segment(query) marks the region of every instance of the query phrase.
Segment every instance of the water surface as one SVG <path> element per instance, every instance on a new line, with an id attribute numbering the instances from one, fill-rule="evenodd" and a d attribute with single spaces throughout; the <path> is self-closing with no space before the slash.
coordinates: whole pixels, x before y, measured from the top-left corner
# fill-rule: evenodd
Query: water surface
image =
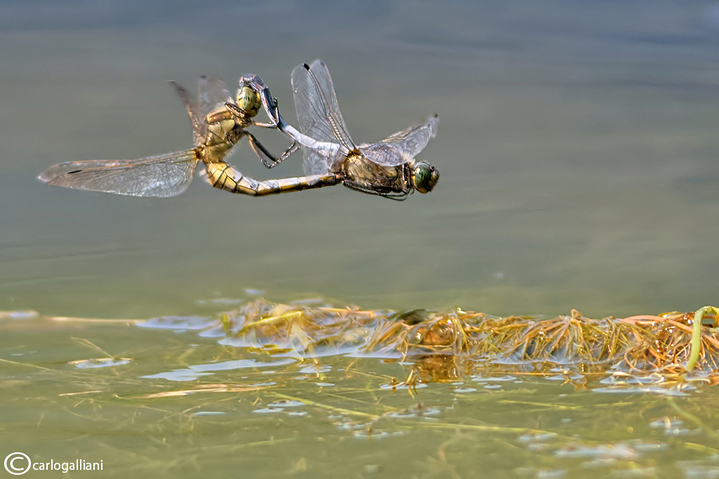
<path id="1" fill-rule="evenodd" d="M 375 2 L 343 6 L 328 2 L 193 5 L 189 2 L 39 2 L 18 4 L 0 1 L 2 158 L 0 162 L 0 310 L 35 310 L 45 315 L 145 319 L 161 315 L 201 315 L 222 310 L 222 301 L 246 300 L 248 287 L 278 302 L 320 296 L 368 308 L 445 309 L 457 306 L 499 314 L 566 314 L 573 307 L 592 317 L 694 309 L 718 300 L 719 166 L 717 162 L 719 4 L 654 2 Z M 105 458 L 115 474 L 135 464 L 142 473 L 171 470 L 174 475 L 245 470 L 262 475 L 279 469 L 300 474 L 372 476 L 403 472 L 419 476 L 470 476 L 480 456 L 485 468 L 530 477 L 580 467 L 581 454 L 560 453 L 574 434 L 595 448 L 605 444 L 630 448 L 627 458 L 608 458 L 664 474 L 665 464 L 687 475 L 712 465 L 716 444 L 709 389 L 681 398 L 575 392 L 572 386 L 530 379 L 494 390 L 472 385 L 429 384 L 414 397 L 381 389 L 389 376 L 403 379 L 401 366 L 364 358 L 336 402 L 322 383 L 340 384 L 349 361 L 335 357 L 313 383 L 299 378 L 307 364 L 277 365 L 274 376 L 260 367 L 244 378 L 235 369 L 188 381 L 190 385 L 221 383 L 243 388 L 274 381 L 267 389 L 149 399 L 138 397 L 174 387 L 149 376 L 213 361 L 263 360 L 250 352 L 168 331 L 144 331 L 112 324 L 53 327 L 3 320 L 0 357 L 46 369 L 4 364 L 4 432 L 46 459 L 86 449 L 89 459 Z M 188 120 L 167 79 L 192 88 L 199 74 L 213 74 L 233 85 L 241 73 L 257 73 L 269 85 L 288 121 L 294 118 L 289 76 L 295 64 L 323 58 L 333 74 L 342 111 L 355 141 L 373 142 L 438 112 L 440 133 L 420 156 L 441 170 L 436 191 L 396 203 L 339 187 L 260 199 L 225 194 L 198 180 L 180 197 L 158 201 L 51 188 L 35 179 L 51 163 L 82 159 L 138 158 L 191 146 Z M 391 408 L 437 407 L 440 423 L 532 428 L 561 435 L 547 451 L 522 444 L 523 432 L 423 427 L 433 416 L 381 427 L 370 442 L 356 437 L 366 420 L 307 405 L 259 414 L 284 395 L 381 416 Z M 244 143 L 229 161 L 246 174 L 260 178 L 300 175 L 300 156 L 267 173 Z M 91 350 L 71 338 L 83 338 L 133 362 L 101 368 L 76 368 L 67 362 L 89 359 Z M 657 419 L 679 420 L 692 431 L 691 414 L 706 424 L 688 444 L 649 426 Z M 257 135 L 276 153 L 288 144 L 281 135 L 261 130 Z M 568 401 L 571 413 L 526 404 Z M 659 444 L 660 453 L 638 450 L 635 442 Z M 601 463 L 587 475 L 609 472 Z"/>

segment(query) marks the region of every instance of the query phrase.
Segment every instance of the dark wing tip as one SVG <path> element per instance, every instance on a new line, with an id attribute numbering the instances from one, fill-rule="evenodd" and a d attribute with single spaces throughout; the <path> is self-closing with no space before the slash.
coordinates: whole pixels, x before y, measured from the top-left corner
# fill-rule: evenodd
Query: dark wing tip
<path id="1" fill-rule="evenodd" d="M 303 67 L 307 70 L 309 71 L 310 70 L 310 66 L 306 63 L 303 63 Z"/>

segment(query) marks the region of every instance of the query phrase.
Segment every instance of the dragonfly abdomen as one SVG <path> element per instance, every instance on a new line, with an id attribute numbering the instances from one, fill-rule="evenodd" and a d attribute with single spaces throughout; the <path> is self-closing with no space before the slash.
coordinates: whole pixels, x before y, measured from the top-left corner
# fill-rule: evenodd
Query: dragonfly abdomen
<path id="1" fill-rule="evenodd" d="M 337 175 L 317 175 L 259 181 L 243 175 L 229 164 L 222 162 L 206 164 L 208 178 L 213 187 L 234 193 L 252 196 L 263 196 L 319 188 L 338 184 L 340 180 Z"/>
<path id="2" fill-rule="evenodd" d="M 250 178 L 248 178 L 228 164 L 223 162 L 207 162 L 206 167 L 208 179 L 213 187 L 233 193 L 245 194 L 255 196 L 257 195 L 257 182 Z"/>

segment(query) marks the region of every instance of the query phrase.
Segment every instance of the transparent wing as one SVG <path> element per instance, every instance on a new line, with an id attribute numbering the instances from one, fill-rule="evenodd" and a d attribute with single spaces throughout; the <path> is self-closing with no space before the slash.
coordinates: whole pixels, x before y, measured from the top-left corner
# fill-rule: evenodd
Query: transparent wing
<path id="1" fill-rule="evenodd" d="M 420 125 L 414 126 L 402 131 L 396 133 L 381 141 L 381 143 L 392 145 L 396 147 L 403 152 L 413 158 L 419 154 L 427 145 L 430 140 L 435 137 L 437 133 L 439 120 L 437 115 L 428 118 L 426 122 Z"/>
<path id="2" fill-rule="evenodd" d="M 207 114 L 219 108 L 224 106 L 225 102 L 233 101 L 224 83 L 219 78 L 202 76 L 198 81 L 198 101 L 194 102 L 191 98 L 189 93 L 185 88 L 173 81 L 170 81 L 183 102 L 190 118 L 193 132 L 193 145 L 196 147 L 203 143 L 207 135 L 207 127 L 206 118 Z"/>
<path id="3" fill-rule="evenodd" d="M 207 127 L 205 117 L 199 104 L 191 100 L 189 92 L 183 87 L 174 81 L 170 81 L 176 92 L 183 102 L 191 121 L 193 136 L 193 146 L 197 147 L 197 146 L 201 145 L 206 137 Z"/>
<path id="4" fill-rule="evenodd" d="M 179 195 L 187 189 L 193 178 L 198 161 L 194 149 L 181 152 L 177 152 L 134 160 L 103 160 L 67 162 L 52 166 L 39 175 L 39 179 L 51 185 L 77 189 L 143 197 L 169 197 Z"/>
<path id="5" fill-rule="evenodd" d="M 338 127 L 336 132 L 341 143 L 346 147 L 350 149 L 355 145 L 350 136 L 339 107 L 335 89 L 328 69 L 322 60 L 317 59 L 310 64 L 309 70 L 319 86 L 324 98 L 333 118 L 337 123 Z"/>
<path id="6" fill-rule="evenodd" d="M 394 134 L 380 142 L 370 145 L 362 145 L 358 148 L 369 160 L 377 164 L 385 166 L 397 166 L 409 162 L 425 148 L 431 138 L 435 137 L 438 129 L 438 116 L 434 115 L 421 125 L 414 126 Z"/>
<path id="7" fill-rule="evenodd" d="M 301 133 L 321 142 L 335 143 L 341 146 L 338 150 L 332 151 L 315 150 L 304 148 L 304 169 L 306 174 L 319 174 L 327 172 L 333 163 L 354 148 L 354 143 L 349 134 L 338 106 L 334 87 L 328 69 L 322 61 L 316 59 L 311 66 L 301 64 L 295 67 L 292 73 L 292 82 L 295 105 Z"/>
<path id="8" fill-rule="evenodd" d="M 225 103 L 233 100 L 226 86 L 223 81 L 215 77 L 209 76 L 210 77 L 202 76 L 198 81 L 198 102 L 201 107 L 203 121 L 207 114 L 219 108 L 224 107 Z"/>
<path id="9" fill-rule="evenodd" d="M 95 167 L 102 166 L 110 167 L 115 166 L 120 166 L 126 163 L 128 160 L 84 160 L 80 161 L 75 161 L 65 162 L 51 166 L 38 175 L 38 179 L 46 183 L 71 171 L 83 170 Z"/>
<path id="10" fill-rule="evenodd" d="M 302 148 L 303 154 L 303 173 L 308 176 L 320 174 L 324 174 L 330 171 L 331 166 L 334 164 L 334 158 L 306 148 Z"/>
<path id="11" fill-rule="evenodd" d="M 402 154 L 402 150 L 393 145 L 380 142 L 370 145 L 361 145 L 359 148 L 360 152 L 369 160 L 374 163 L 384 166 L 399 166 L 412 160 L 412 157 Z"/>

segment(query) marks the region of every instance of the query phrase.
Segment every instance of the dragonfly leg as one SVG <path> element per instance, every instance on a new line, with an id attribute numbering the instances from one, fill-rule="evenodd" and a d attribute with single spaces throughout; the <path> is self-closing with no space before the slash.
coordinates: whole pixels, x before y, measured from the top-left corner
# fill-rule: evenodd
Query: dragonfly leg
<path id="1" fill-rule="evenodd" d="M 255 153 L 260 159 L 265 167 L 269 169 L 273 168 L 279 164 L 300 148 L 297 142 L 293 142 L 283 153 L 279 158 L 275 158 L 257 139 L 251 132 L 245 132 L 251 147 Z"/>
<path id="2" fill-rule="evenodd" d="M 238 194 L 243 194 L 251 196 L 263 196 L 319 188 L 336 185 L 341 181 L 336 175 L 316 175 L 266 180 L 260 181 L 245 176 L 224 161 L 206 164 L 208 180 L 214 187 Z"/>
<path id="3" fill-rule="evenodd" d="M 251 125 L 263 128 L 277 129 L 278 127 L 277 125 L 273 123 L 259 122 L 253 121 Z"/>

